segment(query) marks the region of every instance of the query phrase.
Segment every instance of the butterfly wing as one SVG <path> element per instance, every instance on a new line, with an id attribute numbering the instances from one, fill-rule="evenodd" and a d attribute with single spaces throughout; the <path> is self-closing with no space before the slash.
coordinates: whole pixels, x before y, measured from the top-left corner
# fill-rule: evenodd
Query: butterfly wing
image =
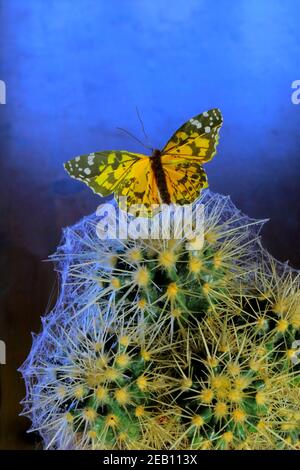
<path id="1" fill-rule="evenodd" d="M 186 161 L 185 157 L 179 157 L 175 156 L 172 160 L 169 156 L 162 156 L 162 163 L 164 171 L 167 188 L 172 203 L 180 205 L 189 204 L 195 200 L 199 196 L 201 189 L 208 187 L 207 176 L 200 162 L 191 159 Z"/>
<path id="2" fill-rule="evenodd" d="M 200 190 L 208 186 L 207 177 L 202 165 L 212 159 L 216 152 L 219 130 L 223 122 L 222 115 L 219 109 L 213 109 L 196 116 L 188 121 L 176 131 L 163 149 L 161 159 L 166 181 L 168 191 L 172 202 L 179 204 L 188 204 L 195 200 L 199 195 Z"/>
<path id="3" fill-rule="evenodd" d="M 141 204 L 150 209 L 146 211 L 151 214 L 151 204 L 160 204 L 160 199 L 155 179 L 151 170 L 150 159 L 145 155 L 132 153 L 125 151 L 102 151 L 76 157 L 65 164 L 65 168 L 70 176 L 83 182 L 89 186 L 94 192 L 102 196 L 106 196 L 114 193 L 117 200 L 121 196 L 125 196 L 127 208 L 135 204 Z"/>
<path id="4" fill-rule="evenodd" d="M 218 143 L 218 133 L 223 121 L 222 115 L 219 109 L 213 109 L 196 116 L 185 123 L 174 133 L 162 151 L 162 154 L 181 156 L 188 160 L 190 156 L 192 159 L 197 158 L 197 161 L 204 163 L 212 159 L 216 152 L 216 147 Z"/>

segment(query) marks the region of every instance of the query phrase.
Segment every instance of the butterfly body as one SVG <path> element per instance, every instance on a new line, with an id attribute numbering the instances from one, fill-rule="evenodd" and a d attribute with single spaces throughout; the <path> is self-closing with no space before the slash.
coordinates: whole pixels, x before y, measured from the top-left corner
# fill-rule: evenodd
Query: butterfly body
<path id="1" fill-rule="evenodd" d="M 191 203 L 198 197 L 201 189 L 208 186 L 207 177 L 202 165 L 212 159 L 215 154 L 218 141 L 218 133 L 223 121 L 220 110 L 213 109 L 194 117 L 181 126 L 173 135 L 162 150 L 154 149 L 151 156 L 124 151 L 102 151 L 76 157 L 65 164 L 65 168 L 71 176 L 86 183 L 93 191 L 102 196 L 106 196 L 114 193 L 116 198 L 126 198 L 127 210 L 138 204 L 144 208 L 142 214 L 146 216 L 152 216 L 159 205 L 172 203 L 180 205 Z"/>
<path id="2" fill-rule="evenodd" d="M 168 190 L 167 183 L 163 167 L 161 158 L 162 152 L 158 149 L 154 149 L 150 158 L 151 160 L 151 168 L 153 172 L 155 178 L 159 193 L 163 203 L 167 204 L 171 204 L 171 199 L 170 194 Z"/>

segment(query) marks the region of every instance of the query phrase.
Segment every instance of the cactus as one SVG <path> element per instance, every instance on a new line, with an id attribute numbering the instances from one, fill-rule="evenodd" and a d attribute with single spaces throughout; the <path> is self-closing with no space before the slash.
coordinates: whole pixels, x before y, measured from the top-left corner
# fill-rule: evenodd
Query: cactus
<path id="1" fill-rule="evenodd" d="M 298 273 L 274 260 L 261 246 L 259 235 L 263 222 L 248 218 L 235 208 L 229 198 L 206 191 L 193 206 L 204 204 L 204 244 L 196 249 L 188 249 L 187 240 L 129 240 L 100 241 L 96 234 L 97 216 L 88 217 L 77 225 L 65 231 L 64 242 L 53 257 L 61 276 L 62 289 L 55 308 L 43 321 L 43 332 L 34 339 L 31 352 L 21 370 L 26 383 L 27 395 L 23 402 L 24 414 L 32 419 L 32 430 L 39 430 L 46 448 L 70 449 L 294 449 L 299 447 L 300 416 L 298 411 L 299 395 L 299 367 L 296 363 L 300 320 L 299 298 L 300 290 Z"/>

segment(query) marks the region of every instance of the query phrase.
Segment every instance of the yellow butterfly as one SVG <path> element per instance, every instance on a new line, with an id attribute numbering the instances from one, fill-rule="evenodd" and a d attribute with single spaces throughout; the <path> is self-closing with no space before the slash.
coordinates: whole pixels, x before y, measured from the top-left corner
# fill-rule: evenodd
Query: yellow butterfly
<path id="1" fill-rule="evenodd" d="M 142 205 L 145 209 L 143 215 L 151 216 L 155 212 L 153 208 L 163 203 L 169 204 L 173 203 L 181 205 L 193 202 L 199 195 L 201 189 L 208 186 L 207 177 L 202 165 L 212 159 L 215 154 L 218 141 L 218 133 L 223 121 L 220 109 L 213 109 L 192 118 L 180 127 L 173 135 L 162 150 L 154 149 L 151 156 L 123 151 L 102 151 L 76 157 L 65 164 L 65 168 L 70 176 L 84 182 L 98 194 L 104 197 L 113 193 L 118 201 L 121 195 L 126 197 L 127 209 L 130 213 L 130 207 L 137 204 Z"/>

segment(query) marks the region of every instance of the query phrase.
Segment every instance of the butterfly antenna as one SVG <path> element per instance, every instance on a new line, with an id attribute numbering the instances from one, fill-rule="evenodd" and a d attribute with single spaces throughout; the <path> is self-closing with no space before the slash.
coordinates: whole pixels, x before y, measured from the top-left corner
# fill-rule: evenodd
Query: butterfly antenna
<path id="1" fill-rule="evenodd" d="M 136 105 L 136 112 L 142 129 L 142 131 L 147 142 L 149 140 L 145 130 L 144 124 L 139 111 L 138 107 Z"/>
<path id="2" fill-rule="evenodd" d="M 149 150 L 153 151 L 153 148 L 150 147 L 146 145 L 139 139 L 137 137 L 127 130 L 123 128 L 119 127 L 117 127 L 117 129 L 124 132 L 132 138 L 141 144 L 141 145 Z"/>

